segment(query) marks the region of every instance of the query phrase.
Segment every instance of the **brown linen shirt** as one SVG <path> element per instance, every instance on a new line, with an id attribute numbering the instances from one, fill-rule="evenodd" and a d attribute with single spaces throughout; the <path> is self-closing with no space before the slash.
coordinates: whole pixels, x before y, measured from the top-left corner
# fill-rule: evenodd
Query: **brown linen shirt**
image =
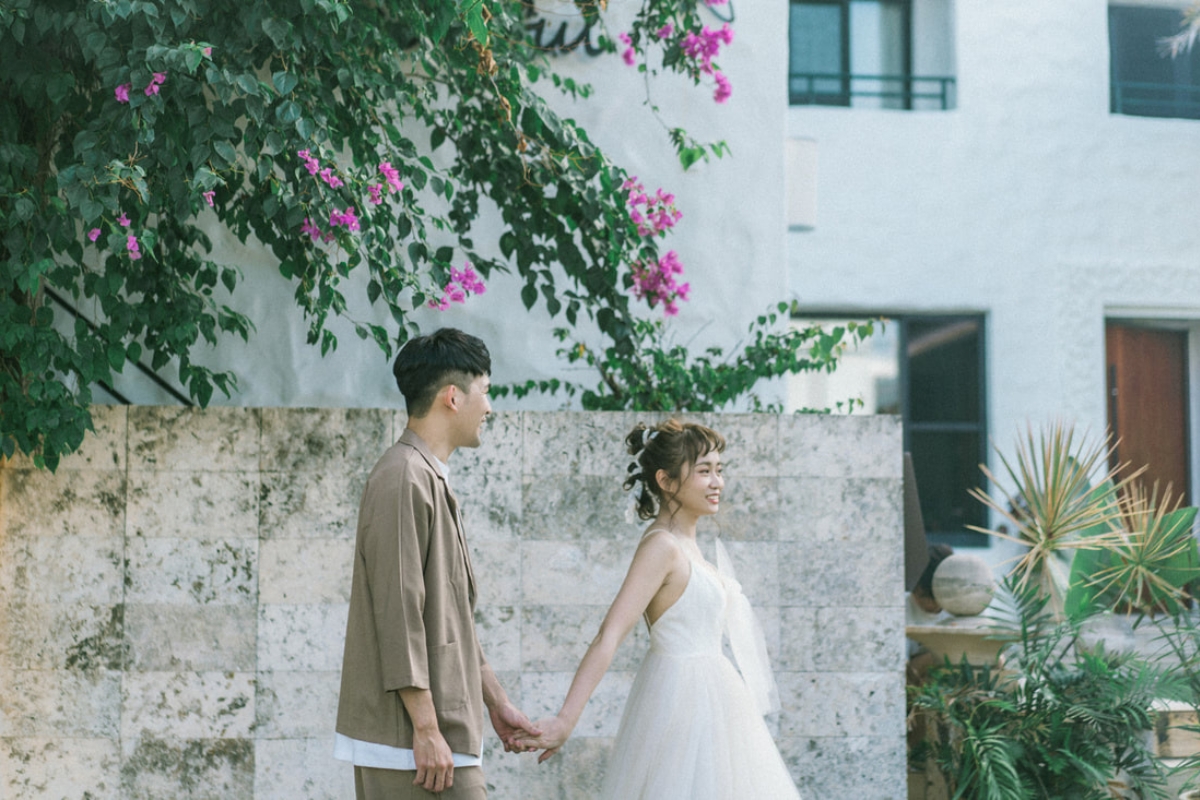
<path id="1" fill-rule="evenodd" d="M 456 501 L 426 444 L 412 430 L 405 430 L 399 441 L 382 456 L 370 474 L 360 506 L 336 731 L 353 739 L 412 749 L 414 727 L 397 690 L 410 687 L 430 689 L 441 733 L 454 753 L 481 755 L 484 714 L 481 671 L 484 661 L 474 626 L 475 583 Z"/>

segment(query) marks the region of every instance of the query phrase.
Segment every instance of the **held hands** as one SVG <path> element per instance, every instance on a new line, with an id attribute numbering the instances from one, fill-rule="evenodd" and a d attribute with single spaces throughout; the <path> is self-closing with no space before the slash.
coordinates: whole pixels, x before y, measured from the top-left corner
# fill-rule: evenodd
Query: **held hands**
<path id="1" fill-rule="evenodd" d="M 517 746 L 522 750 L 528 750 L 545 749 L 538 757 L 538 763 L 543 763 L 557 753 L 570 736 L 574 726 L 558 716 L 541 719 L 535 724 L 541 731 L 540 735 L 533 737 L 518 739 Z"/>
<path id="2" fill-rule="evenodd" d="M 509 702 L 505 702 L 488 709 L 494 729 L 504 745 L 505 752 L 525 752 L 534 748 L 529 748 L 519 745 L 518 741 L 525 738 L 536 738 L 543 732 L 531 722 L 528 717 Z"/>

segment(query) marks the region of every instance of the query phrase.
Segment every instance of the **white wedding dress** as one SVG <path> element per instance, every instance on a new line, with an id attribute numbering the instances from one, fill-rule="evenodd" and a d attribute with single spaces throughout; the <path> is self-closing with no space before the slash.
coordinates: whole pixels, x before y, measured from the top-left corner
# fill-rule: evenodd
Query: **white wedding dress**
<path id="1" fill-rule="evenodd" d="M 798 800 L 799 794 L 763 720 L 765 686 L 753 692 L 722 650 L 722 635 L 729 617 L 735 656 L 753 685 L 754 679 L 737 647 L 740 628 L 756 623 L 728 611 L 741 607 L 746 615 L 752 614 L 731 574 L 721 574 L 706 562 L 691 557 L 691 575 L 682 596 L 650 627 L 650 647 L 632 685 L 609 764 L 602 797 L 611 800 L 733 800 L 740 797 L 767 800 Z M 762 678 L 774 688 L 760 640 Z M 724 554 L 718 541 L 719 560 L 725 573 Z"/>

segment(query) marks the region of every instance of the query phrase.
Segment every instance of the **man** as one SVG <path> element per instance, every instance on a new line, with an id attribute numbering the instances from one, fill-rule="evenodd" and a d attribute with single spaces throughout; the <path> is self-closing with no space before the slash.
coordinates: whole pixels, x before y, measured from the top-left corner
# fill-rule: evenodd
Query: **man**
<path id="1" fill-rule="evenodd" d="M 516 750 L 516 738 L 539 733 L 509 701 L 480 648 L 474 624 L 475 582 L 456 498 L 447 483 L 447 462 L 457 447 L 479 447 L 482 426 L 489 413 L 490 356 L 482 340 L 454 329 L 442 329 L 406 343 L 392 367 L 408 411 L 408 425 L 397 443 L 382 456 L 370 474 L 360 506 L 337 724 L 335 756 L 355 763 L 356 796 L 360 800 L 427 798 L 483 800 L 487 794 L 481 764 L 484 706 L 507 751 Z"/>

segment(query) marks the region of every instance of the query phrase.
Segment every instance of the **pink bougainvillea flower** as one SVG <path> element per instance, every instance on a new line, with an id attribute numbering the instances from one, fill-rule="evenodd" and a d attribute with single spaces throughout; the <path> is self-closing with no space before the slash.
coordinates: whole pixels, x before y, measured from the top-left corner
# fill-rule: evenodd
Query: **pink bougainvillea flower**
<path id="1" fill-rule="evenodd" d="M 451 267 L 451 280 L 444 286 L 442 297 L 438 299 L 430 299 L 427 304 L 430 308 L 438 310 L 447 310 L 451 303 L 465 303 L 466 298 L 473 294 L 482 294 L 486 291 L 486 287 L 468 260 L 461 269 Z"/>
<path id="2" fill-rule="evenodd" d="M 126 228 L 130 226 L 130 221 L 126 214 L 123 211 L 120 216 L 116 220 L 119 225 Z"/>
<path id="3" fill-rule="evenodd" d="M 205 57 L 211 57 L 213 48 L 210 46 L 202 48 L 202 52 Z"/>
<path id="4" fill-rule="evenodd" d="M 202 196 L 209 206 L 212 207 L 214 206 L 214 202 L 215 190 L 210 190 L 202 193 Z"/>
<path id="5" fill-rule="evenodd" d="M 129 82 L 115 87 L 114 92 L 116 100 L 120 103 L 129 103 L 129 92 L 132 86 Z"/>
<path id="6" fill-rule="evenodd" d="M 147 96 L 158 95 L 160 85 L 164 83 L 166 78 L 166 74 L 157 72 L 152 74 L 152 80 L 145 88 L 144 92 Z"/>
<path id="7" fill-rule="evenodd" d="M 730 97 L 732 93 L 732 88 L 731 84 L 724 74 L 720 72 L 714 72 L 714 79 L 717 85 L 713 96 L 715 102 L 719 104 L 725 103 Z"/>
<path id="8" fill-rule="evenodd" d="M 706 5 L 711 7 L 714 6 L 724 5 L 727 4 L 728 0 L 705 0 Z"/>
<path id="9" fill-rule="evenodd" d="M 657 39 L 664 39 L 670 37 L 674 31 L 674 26 L 670 23 L 666 23 L 654 33 Z"/>
<path id="10" fill-rule="evenodd" d="M 379 172 L 384 175 L 386 182 L 394 191 L 399 192 L 403 189 L 404 185 L 399 179 L 399 175 L 398 170 L 391 165 L 390 162 L 384 161 L 379 166 Z"/>
<path id="11" fill-rule="evenodd" d="M 330 216 L 330 227 L 336 227 L 343 224 L 348 230 L 355 231 L 360 230 L 360 222 L 353 207 L 349 207 L 342 211 L 334 210 Z"/>
<path id="12" fill-rule="evenodd" d="M 127 250 L 131 260 L 137 260 L 141 258 L 141 255 L 137 238 L 135 235 L 129 234 L 127 237 Z"/>
<path id="13" fill-rule="evenodd" d="M 319 161 L 313 157 L 308 149 L 298 150 L 296 155 L 303 160 L 306 168 L 310 175 L 317 175 L 320 170 Z"/>
<path id="14" fill-rule="evenodd" d="M 309 218 L 305 217 L 301 226 L 301 232 L 309 235 L 313 241 L 321 237 L 321 232 L 319 228 L 311 222 Z"/>
<path id="15" fill-rule="evenodd" d="M 101 234 L 101 228 L 94 228 L 89 231 L 87 235 L 88 239 L 92 242 L 96 242 Z"/>
<path id="16" fill-rule="evenodd" d="M 336 189 L 344 185 L 342 180 L 338 176 L 333 173 L 332 168 L 327 167 L 319 171 L 321 179 L 331 187 Z"/>
<path id="17" fill-rule="evenodd" d="M 382 194 L 383 184 L 372 184 L 368 186 L 368 190 L 370 197 L 369 201 L 373 204 L 378 205 L 382 203 Z"/>

